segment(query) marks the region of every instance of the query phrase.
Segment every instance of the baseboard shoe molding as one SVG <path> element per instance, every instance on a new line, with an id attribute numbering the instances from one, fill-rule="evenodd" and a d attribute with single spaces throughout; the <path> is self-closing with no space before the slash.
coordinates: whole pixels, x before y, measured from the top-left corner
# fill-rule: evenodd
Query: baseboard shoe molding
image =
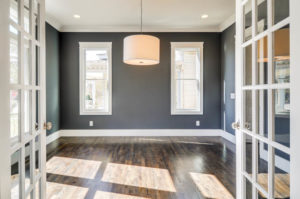
<path id="1" fill-rule="evenodd" d="M 60 137 L 62 137 L 60 135 L 60 131 L 57 131 L 53 133 L 46 137 L 46 143 L 47 145 L 54 141 Z"/>
<path id="2" fill-rule="evenodd" d="M 108 136 L 130 136 L 150 136 L 148 137 L 155 136 L 159 137 L 166 136 L 214 136 L 212 137 L 218 136 L 222 136 L 222 130 L 218 129 L 108 129 L 94 130 L 88 129 L 90 130 L 60 130 L 60 137 L 87 137 Z"/>

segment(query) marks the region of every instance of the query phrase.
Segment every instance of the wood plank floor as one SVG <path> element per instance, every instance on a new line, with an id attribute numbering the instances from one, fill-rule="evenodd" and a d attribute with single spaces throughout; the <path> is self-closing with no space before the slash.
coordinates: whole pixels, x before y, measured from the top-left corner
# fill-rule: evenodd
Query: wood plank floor
<path id="1" fill-rule="evenodd" d="M 228 199 L 234 198 L 235 194 L 235 154 L 233 151 L 234 146 L 220 138 L 192 137 L 99 137 L 95 138 L 91 137 L 87 138 L 61 138 L 53 142 L 47 146 L 47 175 L 48 187 L 47 194 L 48 198 L 79 198 L 95 199 L 93 198 L 110 199 L 195 199 L 209 198 Z"/>

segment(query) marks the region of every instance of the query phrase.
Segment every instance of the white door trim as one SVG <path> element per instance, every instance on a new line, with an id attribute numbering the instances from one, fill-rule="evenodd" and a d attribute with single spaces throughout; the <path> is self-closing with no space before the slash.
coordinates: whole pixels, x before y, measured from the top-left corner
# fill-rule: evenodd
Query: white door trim
<path id="1" fill-rule="evenodd" d="M 11 171 L 10 162 L 10 133 L 9 126 L 10 122 L 9 118 L 9 84 L 10 80 L 9 79 L 10 75 L 9 68 L 9 48 L 10 50 L 9 43 L 9 14 L 10 0 L 0 0 L 0 42 L 1 46 L 0 51 L 0 91 L 1 95 L 0 112 L 0 127 L 1 131 L 0 136 L 0 155 L 1 159 L 0 170 L 0 198 L 10 198 L 10 169 Z"/>

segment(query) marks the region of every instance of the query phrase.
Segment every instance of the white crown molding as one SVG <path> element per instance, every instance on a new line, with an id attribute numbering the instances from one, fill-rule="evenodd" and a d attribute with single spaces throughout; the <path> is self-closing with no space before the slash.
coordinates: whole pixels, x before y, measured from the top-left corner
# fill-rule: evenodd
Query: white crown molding
<path id="1" fill-rule="evenodd" d="M 65 25 L 67 26 L 62 26 L 60 29 L 61 32 L 139 32 L 140 28 L 136 26 L 69 26 Z M 143 32 L 220 32 L 218 27 L 210 27 L 206 28 L 196 27 L 191 28 L 189 27 L 159 27 L 155 26 L 151 27 L 149 26 L 143 28 Z"/>
<path id="2" fill-rule="evenodd" d="M 228 18 L 222 23 L 219 25 L 219 32 L 223 32 L 225 30 L 233 24 L 234 24 L 236 19 L 235 18 L 235 14 L 234 14 Z"/>
<path id="3" fill-rule="evenodd" d="M 50 15 L 46 14 L 46 22 L 48 23 L 56 29 L 56 30 L 61 31 L 62 25 L 62 24 L 52 17 Z"/>

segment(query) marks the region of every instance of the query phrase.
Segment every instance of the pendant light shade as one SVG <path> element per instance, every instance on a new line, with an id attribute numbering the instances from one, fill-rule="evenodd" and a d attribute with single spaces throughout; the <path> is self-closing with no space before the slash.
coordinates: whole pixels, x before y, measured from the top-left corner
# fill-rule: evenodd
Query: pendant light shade
<path id="1" fill-rule="evenodd" d="M 160 48 L 160 40 L 156 37 L 150 35 L 146 35 L 141 34 L 137 35 L 131 35 L 124 38 L 124 50 L 123 59 L 124 63 L 131 65 L 152 65 L 159 64 Z"/>

